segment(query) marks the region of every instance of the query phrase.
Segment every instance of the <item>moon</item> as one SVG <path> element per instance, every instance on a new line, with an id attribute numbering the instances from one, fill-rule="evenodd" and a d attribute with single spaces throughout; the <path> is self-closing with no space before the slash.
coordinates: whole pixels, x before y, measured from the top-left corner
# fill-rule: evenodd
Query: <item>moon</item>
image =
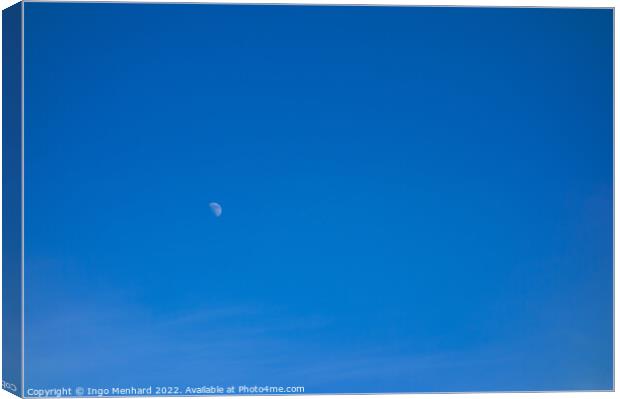
<path id="1" fill-rule="evenodd" d="M 216 217 L 220 217 L 222 213 L 222 208 L 220 204 L 216 202 L 211 202 L 210 201 L 209 206 Z"/>

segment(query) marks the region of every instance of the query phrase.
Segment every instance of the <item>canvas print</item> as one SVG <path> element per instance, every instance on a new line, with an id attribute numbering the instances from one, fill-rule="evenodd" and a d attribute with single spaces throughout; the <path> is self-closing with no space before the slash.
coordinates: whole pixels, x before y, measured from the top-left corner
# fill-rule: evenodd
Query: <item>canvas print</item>
<path id="1" fill-rule="evenodd" d="M 3 11 L 4 92 L 3 125 L 3 388 L 23 397 L 191 396 L 195 395 L 557 391 L 607 391 L 613 389 L 613 19 L 612 9 L 92 3 L 24 2 Z"/>

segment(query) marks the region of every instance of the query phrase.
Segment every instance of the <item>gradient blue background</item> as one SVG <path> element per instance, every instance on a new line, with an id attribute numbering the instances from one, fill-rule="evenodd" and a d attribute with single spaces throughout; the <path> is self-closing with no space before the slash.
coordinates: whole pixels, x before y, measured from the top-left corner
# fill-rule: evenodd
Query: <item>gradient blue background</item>
<path id="1" fill-rule="evenodd" d="M 502 390 L 607 390 L 612 388 L 612 10 L 532 9 L 75 4 L 27 3 L 25 12 L 26 336 L 26 388 L 70 386 L 99 387 L 153 385 L 303 385 L 307 393 Z M 209 200 L 223 204 L 223 215 L 217 219 L 208 209 Z"/>

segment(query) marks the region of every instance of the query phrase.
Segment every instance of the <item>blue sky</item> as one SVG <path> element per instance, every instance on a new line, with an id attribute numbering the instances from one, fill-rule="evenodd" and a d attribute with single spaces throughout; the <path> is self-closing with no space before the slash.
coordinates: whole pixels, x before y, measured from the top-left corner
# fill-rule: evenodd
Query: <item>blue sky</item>
<path id="1" fill-rule="evenodd" d="M 70 4 L 27 3 L 25 44 L 26 208 L 26 387 L 158 385 L 303 385 L 308 393 L 521 390 L 612 389 L 612 10 L 357 7 Z M 215 200 L 224 207 L 217 219 L 207 205 Z"/>

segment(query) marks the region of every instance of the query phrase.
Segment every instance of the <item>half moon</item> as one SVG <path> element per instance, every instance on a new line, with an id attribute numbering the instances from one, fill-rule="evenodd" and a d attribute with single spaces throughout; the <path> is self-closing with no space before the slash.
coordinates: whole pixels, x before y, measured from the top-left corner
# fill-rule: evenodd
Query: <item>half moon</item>
<path id="1" fill-rule="evenodd" d="M 222 209 L 221 205 L 216 202 L 211 202 L 210 201 L 209 206 L 216 217 L 220 217 L 222 213 Z"/>

